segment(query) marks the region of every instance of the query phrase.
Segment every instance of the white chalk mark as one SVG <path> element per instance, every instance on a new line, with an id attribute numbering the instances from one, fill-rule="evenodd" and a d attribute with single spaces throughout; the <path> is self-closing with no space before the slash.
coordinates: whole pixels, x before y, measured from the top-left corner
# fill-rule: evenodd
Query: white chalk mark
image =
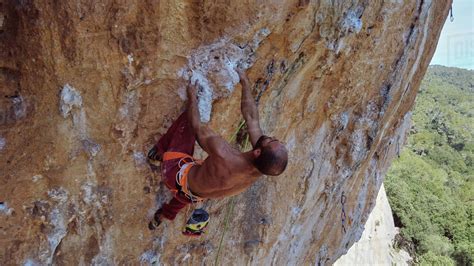
<path id="1" fill-rule="evenodd" d="M 239 66 L 245 69 L 249 68 L 255 62 L 254 53 L 264 38 L 270 34 L 270 30 L 264 28 L 255 34 L 253 40 L 244 46 L 240 46 L 234 43 L 228 38 L 224 38 L 212 44 L 203 46 L 196 49 L 189 58 L 187 66 L 178 71 L 178 75 L 186 80 L 190 80 L 193 84 L 196 80 L 199 85 L 198 98 L 198 105 L 202 122 L 209 122 L 211 117 L 213 100 L 220 98 L 229 96 L 232 92 L 234 87 L 239 81 L 238 74 L 235 69 Z"/>

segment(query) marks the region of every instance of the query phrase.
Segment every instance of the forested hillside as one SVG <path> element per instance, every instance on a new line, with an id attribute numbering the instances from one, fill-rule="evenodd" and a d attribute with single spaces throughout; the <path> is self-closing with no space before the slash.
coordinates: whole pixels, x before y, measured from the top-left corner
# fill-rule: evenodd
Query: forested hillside
<path id="1" fill-rule="evenodd" d="M 396 225 L 401 227 L 401 237 L 400 244 L 410 248 L 416 257 L 415 262 L 425 265 L 472 265 L 474 257 L 474 226 L 473 222 L 474 200 L 474 71 L 438 66 L 430 66 L 420 88 L 413 114 L 413 123 L 407 145 L 393 164 L 385 180 L 388 197 L 393 210 Z"/>

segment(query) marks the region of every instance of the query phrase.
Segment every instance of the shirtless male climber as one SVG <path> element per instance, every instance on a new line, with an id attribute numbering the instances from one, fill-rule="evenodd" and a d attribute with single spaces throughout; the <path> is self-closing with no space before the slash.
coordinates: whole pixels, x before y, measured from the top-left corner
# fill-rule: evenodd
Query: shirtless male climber
<path id="1" fill-rule="evenodd" d="M 248 78 L 242 70 L 237 70 L 242 88 L 241 111 L 247 125 L 249 136 L 253 149 L 247 152 L 241 152 L 233 147 L 223 138 L 217 134 L 206 125 L 201 123 L 197 102 L 197 85 L 190 83 L 187 87 L 188 104 L 187 108 L 171 126 L 154 147 L 148 153 L 149 159 L 161 161 L 162 179 L 167 187 L 175 194 L 172 200 L 157 210 L 148 227 L 152 230 L 159 226 L 163 218 L 174 220 L 178 212 L 188 204 L 206 199 L 220 198 L 235 195 L 241 193 L 254 183 L 260 176 L 265 175 L 277 176 L 281 174 L 287 166 L 288 154 L 284 145 L 275 138 L 264 135 L 260 127 L 257 105 L 252 95 Z M 202 162 L 192 158 L 196 139 L 203 150 L 208 153 L 208 157 Z"/>

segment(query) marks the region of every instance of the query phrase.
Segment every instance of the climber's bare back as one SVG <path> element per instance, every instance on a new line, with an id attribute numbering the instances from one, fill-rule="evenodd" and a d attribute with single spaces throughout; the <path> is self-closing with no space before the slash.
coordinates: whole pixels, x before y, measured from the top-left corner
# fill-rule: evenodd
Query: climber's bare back
<path id="1" fill-rule="evenodd" d="M 233 148 L 220 136 L 214 134 L 208 144 L 213 146 L 211 152 L 202 165 L 197 165 L 191 168 L 188 177 L 189 186 L 190 190 L 198 196 L 204 198 L 218 198 L 235 195 L 245 190 L 258 179 L 261 174 L 253 165 L 243 153 Z"/>

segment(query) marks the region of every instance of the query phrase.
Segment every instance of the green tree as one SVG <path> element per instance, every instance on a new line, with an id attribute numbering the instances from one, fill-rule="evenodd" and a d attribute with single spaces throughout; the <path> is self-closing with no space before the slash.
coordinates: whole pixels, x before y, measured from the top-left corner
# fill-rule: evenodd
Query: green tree
<path id="1" fill-rule="evenodd" d="M 422 265 L 472 265 L 474 258 L 474 140 L 474 71 L 436 66 L 429 68 L 418 94 L 413 115 L 413 124 L 407 145 L 402 152 L 400 158 L 395 161 L 387 174 L 385 182 L 388 196 L 396 220 L 401 226 L 401 236 L 415 245 L 416 261 Z"/>

